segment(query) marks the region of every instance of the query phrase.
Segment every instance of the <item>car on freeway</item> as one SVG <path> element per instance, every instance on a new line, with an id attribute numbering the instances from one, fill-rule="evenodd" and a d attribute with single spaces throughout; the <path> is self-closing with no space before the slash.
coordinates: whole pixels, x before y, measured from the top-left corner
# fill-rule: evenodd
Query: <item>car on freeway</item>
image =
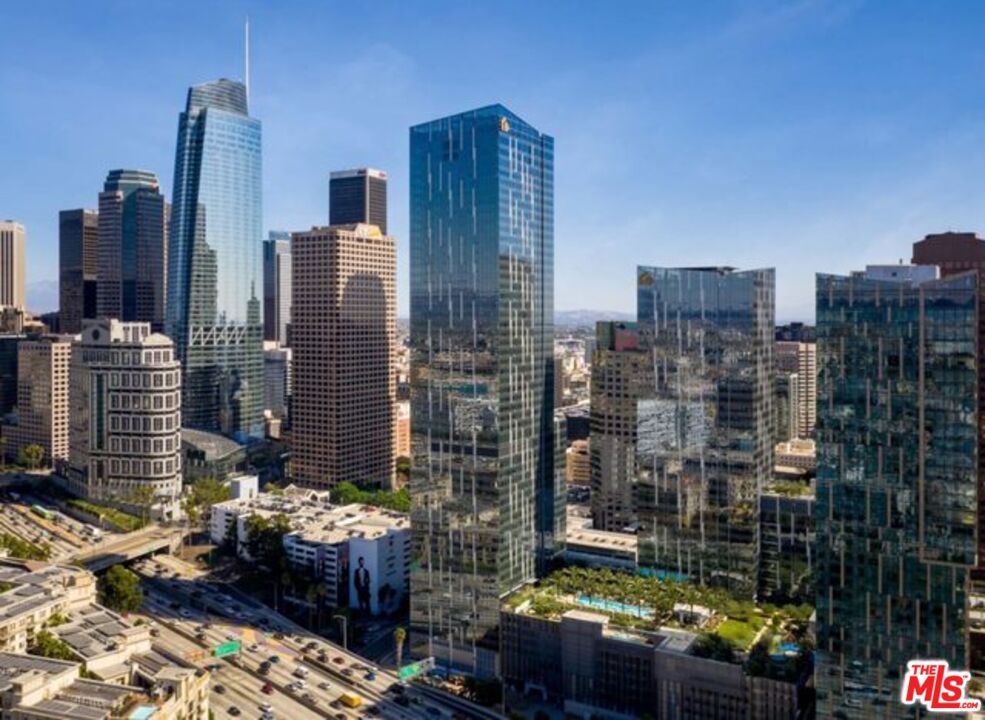
<path id="1" fill-rule="evenodd" d="M 332 662 L 336 664 L 340 664 L 341 665 L 345 663 L 345 659 L 340 656 L 335 656 L 332 658 Z"/>
<path id="2" fill-rule="evenodd" d="M 268 695 L 272 694 L 274 691 L 273 685 L 269 682 L 267 682 L 261 687 L 261 692 Z"/>
<path id="3" fill-rule="evenodd" d="M 218 663 L 210 663 L 205 668 L 211 672 L 217 672 L 222 669 L 222 665 Z"/>
<path id="4" fill-rule="evenodd" d="M 234 705 L 229 707 L 227 711 L 230 716 L 238 717 L 241 713 L 240 709 Z"/>
<path id="5" fill-rule="evenodd" d="M 339 712 L 334 715 L 335 720 L 346 720 L 347 716 L 343 713 Z"/>
<path id="6" fill-rule="evenodd" d="M 425 710 L 429 716 L 439 718 L 443 716 L 439 709 L 433 706 L 427 705 Z"/>
<path id="7" fill-rule="evenodd" d="M 214 691 L 218 694 L 225 694 L 226 690 L 225 686 L 221 685 L 222 684 L 218 684 L 214 686 Z"/>
<path id="8" fill-rule="evenodd" d="M 318 644 L 314 641 L 311 641 L 304 645 L 304 649 L 307 650 L 312 650 L 316 648 L 317 648 Z"/>
<path id="9" fill-rule="evenodd" d="M 276 654 L 270 656 L 269 661 L 270 662 L 275 664 L 280 662 L 280 656 Z"/>
<path id="10" fill-rule="evenodd" d="M 364 713 L 371 716 L 380 716 L 380 710 L 375 706 L 370 706 L 364 709 Z"/>
<path id="11" fill-rule="evenodd" d="M 348 667 L 342 669 L 342 674 L 347 677 L 352 677 L 353 673 L 354 675 L 352 668 Z"/>
<path id="12" fill-rule="evenodd" d="M 266 713 L 272 711 L 272 707 L 269 703 L 263 702 L 265 703 L 262 703 L 258 706 L 261 711 Z"/>
<path id="13" fill-rule="evenodd" d="M 376 680 L 377 676 L 374 671 L 371 670 L 365 673 L 364 678 L 367 681 L 372 682 Z"/>
<path id="14" fill-rule="evenodd" d="M 302 697 L 308 702 L 314 705 L 318 704 L 317 698 L 307 691 Z"/>
<path id="15" fill-rule="evenodd" d="M 318 661 L 323 663 L 328 662 L 328 657 L 327 653 L 323 650 L 320 650 L 317 656 Z"/>
<path id="16" fill-rule="evenodd" d="M 402 695 L 397 696 L 394 700 L 397 704 L 403 707 L 410 707 L 411 702 L 407 695 Z"/>
<path id="17" fill-rule="evenodd" d="M 322 682 L 318 684 L 318 688 L 321 690 L 326 691 L 330 689 L 331 687 L 330 683 L 326 682 Z"/>
<path id="18" fill-rule="evenodd" d="M 249 646 L 248 650 L 251 652 L 258 652 L 260 648 L 260 646 L 256 643 L 254 643 Z"/>

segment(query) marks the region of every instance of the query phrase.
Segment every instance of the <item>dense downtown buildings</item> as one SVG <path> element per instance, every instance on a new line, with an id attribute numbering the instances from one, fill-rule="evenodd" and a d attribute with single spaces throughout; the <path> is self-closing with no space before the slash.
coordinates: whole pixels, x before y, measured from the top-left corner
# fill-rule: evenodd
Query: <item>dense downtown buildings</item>
<path id="1" fill-rule="evenodd" d="M 161 331 L 164 325 L 167 261 L 167 205 L 160 191 L 156 175 L 147 171 L 118 169 L 109 172 L 99 199 L 97 267 L 97 317 L 150 323 L 154 331 Z"/>
<path id="2" fill-rule="evenodd" d="M 59 212 L 59 332 L 74 334 L 81 331 L 83 319 L 96 317 L 98 264 L 99 216 L 97 210 L 73 209 Z"/>
<path id="3" fill-rule="evenodd" d="M 394 369 L 396 305 L 396 246 L 394 238 L 384 235 L 376 225 L 357 224 L 321 227 L 293 234 L 292 409 L 293 444 L 292 477 L 297 484 L 326 490 L 344 480 L 365 486 L 390 487 L 394 473 L 395 374 Z"/>
<path id="4" fill-rule="evenodd" d="M 387 232 L 387 175 L 385 171 L 369 168 L 360 168 L 351 170 L 333 171 L 330 176 L 329 189 L 329 225 L 363 224 L 376 225 L 385 236 Z"/>
<path id="5" fill-rule="evenodd" d="M 642 341 L 638 323 L 610 322 L 597 323 L 597 339 L 592 364 L 591 389 L 591 502 L 593 521 L 596 528 L 609 531 L 634 531 L 638 523 L 636 489 L 638 403 L 652 394 L 654 386 L 653 361 Z"/>
<path id="6" fill-rule="evenodd" d="M 249 115 L 245 84 L 223 79 L 189 88 L 186 107 L 179 119 L 168 257 L 166 334 L 174 341 L 183 372 L 183 425 L 209 431 L 220 431 L 239 438 L 263 435 L 263 351 L 261 247 L 262 243 L 261 123 Z"/>
<path id="7" fill-rule="evenodd" d="M 263 287 L 264 341 L 277 341 L 282 345 L 288 345 L 288 327 L 291 321 L 292 271 L 291 238 L 290 233 L 283 231 L 270 231 L 263 245 Z"/>
<path id="8" fill-rule="evenodd" d="M 12 220 L 0 221 L 0 307 L 24 308 L 26 299 L 25 290 L 25 272 L 26 234 L 23 225 Z"/>
<path id="9" fill-rule="evenodd" d="M 372 615 L 393 612 L 405 599 L 409 590 L 410 559 L 410 524 L 406 514 L 358 504 L 339 505 L 331 502 L 331 492 L 302 489 L 291 485 L 279 494 L 250 494 L 213 505 L 209 521 L 209 530 L 212 541 L 217 544 L 227 543 L 227 538 L 236 538 L 238 552 L 248 558 L 248 519 L 255 516 L 273 518 L 282 515 L 288 518 L 291 530 L 282 539 L 288 562 L 296 569 L 306 572 L 324 583 L 326 591 L 324 601 L 327 606 L 360 608 L 360 600 L 368 601 L 367 610 Z M 355 573 L 360 567 L 368 572 L 370 594 L 361 598 L 355 587 Z"/>
<path id="10" fill-rule="evenodd" d="M 969 598 L 971 570 L 976 566 L 979 465 L 978 411 L 979 293 L 977 272 L 970 272 L 940 279 L 936 266 L 873 266 L 849 276 L 817 275 L 818 396 L 817 439 L 817 717 L 911 718 L 915 711 L 898 703 L 903 675 L 908 660 L 930 658 L 946 660 L 955 668 L 969 669 Z"/>
<path id="11" fill-rule="evenodd" d="M 49 465 L 69 457 L 69 371 L 72 347 L 72 336 L 48 336 L 36 339 L 26 339 L 18 344 L 17 418 L 15 424 L 3 427 L 6 454 L 17 459 L 20 452 L 31 445 L 39 445 L 43 451 L 43 463 Z"/>
<path id="12" fill-rule="evenodd" d="M 70 490 L 83 497 L 122 506 L 141 514 L 145 506 L 153 506 L 154 514 L 167 518 L 176 516 L 182 487 L 181 447 L 181 369 L 170 339 L 159 333 L 151 333 L 151 323 L 101 319 L 85 321 L 81 338 L 73 345 L 70 376 L 70 448 L 66 473 Z"/>
<path id="13" fill-rule="evenodd" d="M 756 592 L 759 556 L 759 494 L 772 472 L 772 385 L 775 281 L 773 269 L 739 271 L 725 267 L 695 268 L 638 267 L 638 320 L 651 345 L 657 381 L 653 398 L 640 411 L 638 446 L 639 466 L 640 563 L 699 583 L 725 587 L 737 596 L 753 597 Z"/>
<path id="14" fill-rule="evenodd" d="M 813 435 L 816 419 L 816 382 L 817 372 L 816 343 L 810 342 L 778 341 L 775 345 L 775 363 L 778 373 L 787 374 L 789 391 L 785 397 L 793 403 L 796 409 L 795 422 L 796 437 L 808 438 Z M 796 386 L 791 382 L 794 378 L 789 376 L 795 376 Z"/>
<path id="15" fill-rule="evenodd" d="M 544 492 L 545 484 L 556 484 L 553 406 L 553 140 L 501 105 L 493 105 L 413 126 L 410 130 L 410 316 L 412 444 L 411 498 L 414 554 L 411 577 L 411 642 L 417 652 L 480 675 L 495 675 L 500 597 L 536 576 L 538 552 L 559 552 L 561 548 L 538 548 L 538 537 L 551 537 L 560 547 L 562 539 L 542 526 L 556 521 L 554 494 Z"/>

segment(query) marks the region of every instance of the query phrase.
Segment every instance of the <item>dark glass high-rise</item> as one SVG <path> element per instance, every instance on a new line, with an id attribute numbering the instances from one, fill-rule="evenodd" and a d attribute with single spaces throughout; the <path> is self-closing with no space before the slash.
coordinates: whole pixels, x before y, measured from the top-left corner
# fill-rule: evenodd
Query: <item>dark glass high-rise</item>
<path id="1" fill-rule="evenodd" d="M 246 88 L 239 82 L 223 79 L 190 88 L 186 108 L 179 118 L 169 252 L 167 331 L 174 341 L 183 366 L 183 424 L 200 429 L 222 432 L 240 438 L 262 435 L 263 386 L 261 245 L 262 241 L 261 122 L 248 114 Z"/>
<path id="2" fill-rule="evenodd" d="M 499 104 L 413 126 L 410 131 L 411 382 L 413 470 L 411 480 L 413 548 L 411 609 L 412 639 L 416 650 L 483 676 L 494 672 L 500 597 L 536 576 L 539 555 L 554 553 L 564 537 L 558 522 L 554 438 L 564 427 L 554 425 L 553 408 L 553 140 Z"/>
<path id="3" fill-rule="evenodd" d="M 99 216 L 97 317 L 150 323 L 154 331 L 161 331 L 164 327 L 167 244 L 166 202 L 160 191 L 156 175 L 145 170 L 110 170 L 99 198 Z"/>
<path id="4" fill-rule="evenodd" d="M 370 168 L 360 168 L 349 170 L 331 172 L 330 178 L 329 203 L 329 225 L 335 225 L 364 223 L 378 226 L 383 234 L 387 234 L 387 172 Z"/>
<path id="5" fill-rule="evenodd" d="M 924 717 L 923 711 L 900 704 L 900 690 L 907 661 L 918 659 L 948 660 L 954 670 L 969 670 L 971 574 L 977 561 L 978 463 L 978 271 L 936 279 L 937 267 L 889 265 L 846 276 L 817 275 L 816 296 L 818 381 L 817 390 L 816 598 L 817 640 L 815 680 L 818 718 L 872 718 L 878 720 Z"/>

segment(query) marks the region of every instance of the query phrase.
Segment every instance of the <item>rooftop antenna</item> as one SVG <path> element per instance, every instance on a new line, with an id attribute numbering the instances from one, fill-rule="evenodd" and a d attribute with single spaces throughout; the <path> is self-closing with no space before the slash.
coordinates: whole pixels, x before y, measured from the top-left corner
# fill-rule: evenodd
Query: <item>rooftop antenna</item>
<path id="1" fill-rule="evenodd" d="M 246 15 L 245 24 L 245 32 L 244 53 L 245 75 L 245 87 L 247 103 L 249 102 L 250 86 L 250 53 L 249 49 L 250 45 L 249 22 L 249 17 Z"/>

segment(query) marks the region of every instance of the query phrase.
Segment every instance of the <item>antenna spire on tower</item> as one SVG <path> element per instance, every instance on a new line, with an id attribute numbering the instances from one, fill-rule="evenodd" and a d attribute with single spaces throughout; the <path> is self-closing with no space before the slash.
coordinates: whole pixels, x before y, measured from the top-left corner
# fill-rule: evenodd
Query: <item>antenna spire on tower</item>
<path id="1" fill-rule="evenodd" d="M 246 15 L 245 24 L 244 60 L 245 68 L 245 78 L 244 82 L 245 86 L 247 103 L 249 102 L 250 88 L 250 44 L 249 21 L 249 17 Z"/>

